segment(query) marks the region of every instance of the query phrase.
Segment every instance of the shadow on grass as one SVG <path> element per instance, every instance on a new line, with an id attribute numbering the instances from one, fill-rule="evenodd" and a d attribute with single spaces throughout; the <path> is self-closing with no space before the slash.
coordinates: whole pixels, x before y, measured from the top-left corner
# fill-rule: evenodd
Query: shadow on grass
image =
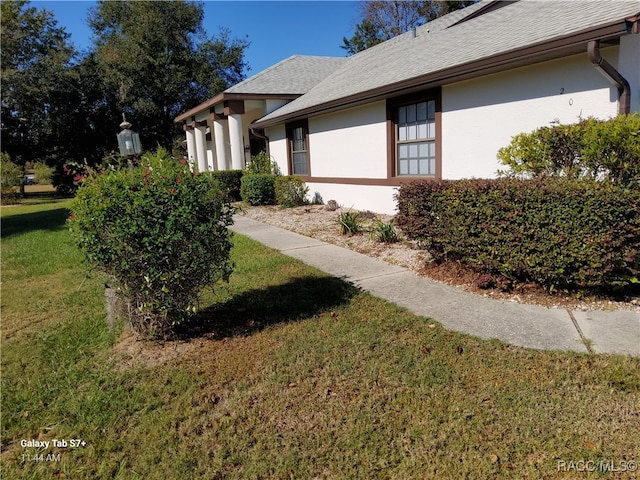
<path id="1" fill-rule="evenodd" d="M 68 208 L 57 208 L 40 212 L 26 213 L 22 214 L 6 215 L 2 217 L 2 228 L 0 236 L 3 240 L 12 236 L 38 230 L 57 231 L 65 228 L 65 224 L 69 214 Z"/>
<path id="2" fill-rule="evenodd" d="M 272 325 L 310 317 L 346 304 L 360 291 L 340 279 L 329 277 L 314 277 L 310 276 L 295 279 L 285 284 L 251 290 L 235 296 L 226 301 L 202 310 L 193 320 L 180 326 L 177 332 L 179 338 L 186 339 L 209 335 L 219 338 L 250 335 Z"/>

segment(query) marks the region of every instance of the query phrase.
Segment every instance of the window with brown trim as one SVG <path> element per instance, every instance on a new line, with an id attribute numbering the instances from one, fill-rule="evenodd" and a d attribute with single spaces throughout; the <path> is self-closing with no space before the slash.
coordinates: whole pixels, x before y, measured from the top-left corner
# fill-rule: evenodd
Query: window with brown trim
<path id="1" fill-rule="evenodd" d="M 439 145 L 440 131 L 439 125 L 440 117 L 440 102 L 439 89 L 389 100 L 387 106 L 389 127 L 389 159 L 391 176 L 402 176 L 440 177 Z"/>
<path id="2" fill-rule="evenodd" d="M 310 176 L 309 148 L 308 135 L 308 121 L 304 121 L 286 125 L 288 149 L 288 155 L 289 169 L 292 175 Z"/>

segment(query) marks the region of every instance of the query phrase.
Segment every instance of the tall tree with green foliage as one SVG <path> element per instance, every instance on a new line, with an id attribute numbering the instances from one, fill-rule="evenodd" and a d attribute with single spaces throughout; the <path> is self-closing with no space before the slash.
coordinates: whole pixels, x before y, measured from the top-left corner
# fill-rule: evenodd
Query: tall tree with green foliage
<path id="1" fill-rule="evenodd" d="M 118 107 L 139 132 L 144 145 L 151 147 L 158 144 L 170 149 L 174 138 L 179 133 L 173 119 L 180 113 L 192 107 L 243 79 L 246 66 L 243 55 L 248 44 L 246 40 L 232 39 L 228 31 L 223 30 L 215 37 L 207 37 L 202 24 L 204 14 L 202 4 L 180 1 L 157 1 L 149 2 L 127 1 L 101 1 L 90 11 L 89 24 L 95 36 L 93 55 L 106 91 L 117 100 Z"/>
<path id="2" fill-rule="evenodd" d="M 8 0 L 0 3 L 0 10 L 2 18 L 1 43 L 1 80 L 2 150 L 23 166 L 25 161 L 44 160 L 50 164 L 67 155 L 68 146 L 64 142 L 65 137 L 70 137 L 74 122 L 70 117 L 75 105 L 72 89 L 75 75 L 73 63 L 75 53 L 65 29 L 58 26 L 51 12 L 29 6 L 27 0 Z"/>
<path id="3" fill-rule="evenodd" d="M 425 1 L 397 0 L 390 1 L 384 0 L 369 0 L 360 4 L 361 22 L 356 25 L 354 35 L 350 38 L 343 37 L 343 43 L 341 47 L 347 51 L 348 55 L 352 55 L 406 32 L 434 19 L 477 2 L 477 0 L 429 0 Z"/>

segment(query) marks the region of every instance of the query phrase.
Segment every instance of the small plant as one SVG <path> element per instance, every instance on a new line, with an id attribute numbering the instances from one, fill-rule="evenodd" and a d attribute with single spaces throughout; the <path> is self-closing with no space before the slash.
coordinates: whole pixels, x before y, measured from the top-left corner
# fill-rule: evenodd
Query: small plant
<path id="1" fill-rule="evenodd" d="M 341 229 L 341 234 L 351 236 L 360 233 L 362 230 L 361 222 L 359 216 L 359 212 L 353 212 L 350 210 L 346 212 L 341 212 L 339 215 L 339 222 Z"/>
<path id="2" fill-rule="evenodd" d="M 285 208 L 294 207 L 304 205 L 307 203 L 306 199 L 309 189 L 301 178 L 292 174 L 291 176 L 278 176 L 275 180 L 275 196 L 278 205 Z"/>
<path id="3" fill-rule="evenodd" d="M 325 207 L 326 210 L 329 211 L 335 211 L 339 209 L 340 207 L 336 200 L 335 200 L 332 199 L 328 201 Z"/>
<path id="4" fill-rule="evenodd" d="M 372 236 L 374 236 L 379 242 L 384 243 L 395 243 L 399 241 L 398 236 L 394 226 L 392 222 L 386 223 L 380 220 L 377 220 L 371 232 Z"/>
<path id="5" fill-rule="evenodd" d="M 266 174 L 273 175 L 277 176 L 281 174 L 280 170 L 277 164 L 267 153 L 263 151 L 256 155 L 252 157 L 246 168 L 246 174 Z"/>

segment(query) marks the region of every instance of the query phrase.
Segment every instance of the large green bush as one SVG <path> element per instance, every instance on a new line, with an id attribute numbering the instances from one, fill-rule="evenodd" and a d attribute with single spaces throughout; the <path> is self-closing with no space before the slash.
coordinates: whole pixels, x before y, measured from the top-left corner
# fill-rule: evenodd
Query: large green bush
<path id="1" fill-rule="evenodd" d="M 165 337 L 171 335 L 174 327 L 195 311 L 199 294 L 204 287 L 212 286 L 219 279 L 227 280 L 233 268 L 230 259 L 231 235 L 227 227 L 232 224 L 233 211 L 227 195 L 210 175 L 192 173 L 186 163 L 180 163 L 160 148 L 156 153 L 143 156 L 138 167 L 112 170 L 98 173 L 92 172 L 84 180 L 73 203 L 69 225 L 74 236 L 90 263 L 113 278 L 133 307 L 130 317 L 133 328 L 141 334 Z"/>
<path id="2" fill-rule="evenodd" d="M 293 175 L 288 176 L 280 176 L 276 177 L 274 186 L 275 190 L 275 195 L 277 204 L 286 208 L 303 205 L 307 203 L 307 196 L 309 189 L 301 177 Z"/>
<path id="3" fill-rule="evenodd" d="M 276 203 L 275 192 L 275 182 L 276 176 L 269 174 L 252 174 L 246 173 L 242 176 L 241 183 L 241 199 L 253 206 L 260 205 L 273 205 Z"/>
<path id="4" fill-rule="evenodd" d="M 640 114 L 636 113 L 629 115 L 621 115 L 606 121 L 590 118 L 573 125 L 560 125 L 552 127 L 542 127 L 530 133 L 522 133 L 514 137 L 509 145 L 499 150 L 498 157 L 508 169 L 505 173 L 532 177 L 550 175 L 574 177 L 604 178 L 621 183 L 640 182 Z"/>
<path id="5" fill-rule="evenodd" d="M 20 197 L 20 187 L 23 177 L 22 169 L 17 165 L 11 161 L 9 155 L 3 152 L 0 157 L 0 172 L 1 200 L 3 204 L 7 204 L 16 203 Z"/>
<path id="6" fill-rule="evenodd" d="M 493 275 L 519 283 L 534 282 L 550 289 L 589 289 L 627 286 L 638 281 L 640 274 L 640 188 L 610 182 L 554 177 L 529 180 L 515 179 L 415 182 L 402 185 L 397 196 L 399 213 L 397 223 L 410 238 L 419 240 L 437 261 L 459 261 L 480 273 Z"/>
<path id="7" fill-rule="evenodd" d="M 219 171 L 209 172 L 221 185 L 224 190 L 228 192 L 230 200 L 234 202 L 241 200 L 240 191 L 241 181 L 244 171 L 240 170 L 223 170 Z"/>

